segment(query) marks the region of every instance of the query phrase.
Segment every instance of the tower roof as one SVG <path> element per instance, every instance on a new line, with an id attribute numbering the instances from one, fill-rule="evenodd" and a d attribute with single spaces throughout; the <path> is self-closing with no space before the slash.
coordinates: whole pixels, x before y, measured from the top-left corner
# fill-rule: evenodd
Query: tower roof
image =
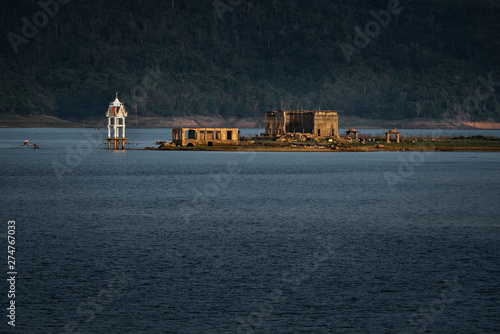
<path id="1" fill-rule="evenodd" d="M 123 104 L 118 100 L 118 93 L 116 93 L 116 97 L 114 101 L 111 104 L 111 106 L 119 107 Z"/>
<path id="2" fill-rule="evenodd" d="M 107 112 L 106 117 L 127 117 L 127 112 L 126 112 L 124 104 L 118 99 L 118 93 L 116 93 L 116 97 L 114 101 L 109 103 L 108 111 Z"/>

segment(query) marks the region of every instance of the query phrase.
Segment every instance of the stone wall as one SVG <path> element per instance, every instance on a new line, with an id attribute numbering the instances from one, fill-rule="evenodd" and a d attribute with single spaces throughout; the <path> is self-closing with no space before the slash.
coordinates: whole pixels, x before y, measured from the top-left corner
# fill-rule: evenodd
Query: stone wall
<path id="1" fill-rule="evenodd" d="M 316 111 L 314 117 L 314 123 L 315 135 L 319 137 L 338 137 L 339 133 L 338 132 L 338 116 L 337 112 L 327 111 Z"/>
<path id="2" fill-rule="evenodd" d="M 277 136 L 286 133 L 310 133 L 320 137 L 338 137 L 338 113 L 335 111 L 267 111 L 265 118 L 265 136 Z"/>
<path id="3" fill-rule="evenodd" d="M 237 146 L 239 142 L 239 133 L 238 128 L 172 128 L 172 137 L 174 145 L 187 146 Z"/>

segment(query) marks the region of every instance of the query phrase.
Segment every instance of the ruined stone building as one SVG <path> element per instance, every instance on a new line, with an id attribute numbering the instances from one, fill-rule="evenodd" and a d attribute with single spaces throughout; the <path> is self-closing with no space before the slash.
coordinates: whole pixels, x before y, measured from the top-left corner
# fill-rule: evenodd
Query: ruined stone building
<path id="1" fill-rule="evenodd" d="M 238 128 L 172 128 L 172 137 L 174 145 L 187 146 L 238 146 L 239 135 Z"/>
<path id="2" fill-rule="evenodd" d="M 277 136 L 286 133 L 309 133 L 319 137 L 338 137 L 338 115 L 337 111 L 324 111 L 320 110 L 316 111 L 287 111 L 281 110 L 279 111 L 267 111 L 265 118 L 265 136 Z"/>

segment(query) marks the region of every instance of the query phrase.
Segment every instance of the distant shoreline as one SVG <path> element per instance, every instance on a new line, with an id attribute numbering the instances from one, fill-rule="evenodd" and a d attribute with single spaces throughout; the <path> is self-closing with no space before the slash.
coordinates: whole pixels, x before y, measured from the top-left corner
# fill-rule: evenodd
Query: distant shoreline
<path id="1" fill-rule="evenodd" d="M 500 129 L 500 123 L 496 122 L 459 122 L 453 123 L 432 119 L 411 119 L 389 120 L 370 119 L 351 116 L 339 116 L 339 128 L 346 128 L 369 129 L 439 129 L 443 130 L 460 129 L 464 130 L 469 129 L 496 130 Z M 264 128 L 264 116 L 256 118 L 225 118 L 213 116 L 194 116 L 172 117 L 140 117 L 136 119 L 132 116 L 127 118 L 127 128 L 157 128 L 186 127 L 227 127 L 250 128 Z M 52 116 L 40 115 L 32 116 L 10 115 L 0 115 L 0 128 L 32 128 L 36 127 L 45 128 L 94 128 L 107 126 L 107 120 L 103 115 L 103 119 L 90 119 L 83 121 L 65 120 Z"/>

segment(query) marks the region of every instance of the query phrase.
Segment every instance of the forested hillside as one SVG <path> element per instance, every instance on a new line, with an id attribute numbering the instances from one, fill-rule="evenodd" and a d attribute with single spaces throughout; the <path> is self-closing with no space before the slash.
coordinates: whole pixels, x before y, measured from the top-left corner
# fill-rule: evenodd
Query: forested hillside
<path id="1" fill-rule="evenodd" d="M 0 60 L 0 113 L 5 114 L 46 114 L 68 119 L 81 119 L 94 115 L 103 115 L 116 90 L 126 101 L 132 114 L 173 116 L 190 115 L 214 115 L 243 117 L 262 116 L 266 110 L 280 107 L 281 100 L 286 108 L 322 109 L 339 109 L 346 115 L 390 119 L 425 117 L 436 118 L 461 113 L 477 121 L 491 118 L 500 122 L 500 38 L 500 2 L 495 0 L 400 0 L 369 1 L 351 0 L 279 1 L 207 0 L 132 0 L 103 1 L 91 0 L 43 0 L 39 3 L 34 1 L 4 0 L 0 17 L 2 32 Z"/>

